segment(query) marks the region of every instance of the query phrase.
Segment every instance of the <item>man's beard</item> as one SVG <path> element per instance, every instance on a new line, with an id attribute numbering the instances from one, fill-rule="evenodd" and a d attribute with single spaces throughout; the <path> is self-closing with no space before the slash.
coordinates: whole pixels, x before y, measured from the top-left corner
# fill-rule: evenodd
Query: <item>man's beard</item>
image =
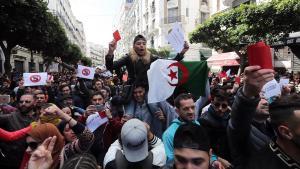
<path id="1" fill-rule="evenodd" d="M 22 114 L 27 114 L 31 111 L 32 111 L 34 107 L 32 106 L 29 107 L 21 106 L 20 105 L 19 109 Z"/>
<path id="2" fill-rule="evenodd" d="M 291 141 L 300 149 L 300 136 L 299 135 L 295 135 Z"/>

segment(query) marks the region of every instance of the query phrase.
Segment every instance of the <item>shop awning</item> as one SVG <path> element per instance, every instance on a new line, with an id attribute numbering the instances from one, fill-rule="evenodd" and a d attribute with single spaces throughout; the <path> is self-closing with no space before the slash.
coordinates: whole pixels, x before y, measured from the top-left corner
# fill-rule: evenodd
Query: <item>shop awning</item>
<path id="1" fill-rule="evenodd" d="M 214 55 L 207 59 L 208 66 L 237 66 L 241 65 L 239 63 L 239 59 L 240 59 L 238 55 L 234 52 L 226 52 L 228 53 L 223 53 Z"/>

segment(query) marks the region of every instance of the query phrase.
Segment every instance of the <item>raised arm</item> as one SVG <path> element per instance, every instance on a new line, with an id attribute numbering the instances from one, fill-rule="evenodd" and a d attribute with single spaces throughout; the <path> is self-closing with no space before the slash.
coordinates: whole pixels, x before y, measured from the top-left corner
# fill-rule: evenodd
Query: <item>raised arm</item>
<path id="1" fill-rule="evenodd" d="M 251 66 L 246 68 L 244 73 L 245 75 L 245 81 L 244 85 L 238 92 L 232 107 L 231 118 L 229 122 L 228 129 L 228 138 L 232 156 L 234 160 L 234 166 L 242 166 L 246 161 L 249 151 L 249 138 L 251 127 L 251 123 L 255 114 L 257 105 L 260 100 L 259 94 L 262 88 L 266 83 L 274 78 L 273 70 L 267 69 L 262 69 L 258 66 Z"/>

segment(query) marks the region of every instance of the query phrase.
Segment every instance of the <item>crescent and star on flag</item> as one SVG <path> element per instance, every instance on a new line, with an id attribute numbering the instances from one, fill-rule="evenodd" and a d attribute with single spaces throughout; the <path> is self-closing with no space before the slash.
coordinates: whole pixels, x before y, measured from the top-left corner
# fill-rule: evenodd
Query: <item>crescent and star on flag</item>
<path id="1" fill-rule="evenodd" d="M 167 75 L 171 78 L 171 82 L 169 81 L 168 80 L 169 85 L 174 86 L 178 86 L 187 82 L 188 80 L 189 73 L 187 68 L 182 64 L 179 62 L 175 62 L 171 64 L 168 67 L 168 68 L 170 71 L 171 72 Z M 178 67 L 178 70 L 181 70 L 182 74 L 182 76 L 180 80 L 178 76 L 177 78 L 177 73 L 179 72 L 174 71 L 171 69 L 170 68 L 173 67 Z M 178 79 L 178 83 L 172 83 L 173 79 Z"/>

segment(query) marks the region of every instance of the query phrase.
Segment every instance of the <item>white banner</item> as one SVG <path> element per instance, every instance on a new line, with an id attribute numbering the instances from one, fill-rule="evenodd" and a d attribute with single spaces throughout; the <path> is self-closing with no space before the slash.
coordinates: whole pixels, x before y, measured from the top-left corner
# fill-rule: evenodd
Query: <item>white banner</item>
<path id="1" fill-rule="evenodd" d="M 43 72 L 41 73 L 23 73 L 24 85 L 25 86 L 37 86 L 46 85 L 46 83 L 48 76 L 47 72 Z"/>
<path id="2" fill-rule="evenodd" d="M 88 79 L 94 79 L 95 69 L 95 68 L 85 66 L 79 65 L 78 64 L 77 73 L 77 77 Z"/>

